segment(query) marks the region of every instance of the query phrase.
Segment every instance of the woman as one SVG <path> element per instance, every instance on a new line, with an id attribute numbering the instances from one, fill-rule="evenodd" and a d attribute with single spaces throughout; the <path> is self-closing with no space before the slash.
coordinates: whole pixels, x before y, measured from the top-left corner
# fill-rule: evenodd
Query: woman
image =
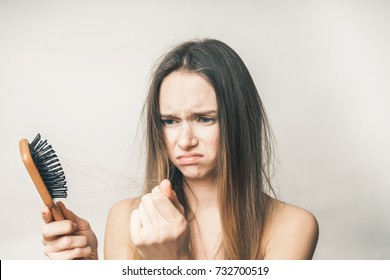
<path id="1" fill-rule="evenodd" d="M 145 107 L 147 146 L 145 192 L 142 197 L 120 201 L 110 211 L 107 222 L 104 252 L 106 259 L 312 259 L 318 238 L 318 225 L 314 216 L 307 211 L 272 198 L 272 188 L 270 183 L 271 145 L 271 134 L 264 108 L 249 72 L 240 57 L 228 46 L 220 41 L 208 39 L 188 42 L 179 45 L 164 56 L 155 69 Z M 42 215 L 46 223 L 43 232 L 46 255 L 52 258 L 97 258 L 97 245 L 96 238 L 86 221 L 78 217 L 59 203 L 67 220 L 53 223 L 49 209 Z"/>

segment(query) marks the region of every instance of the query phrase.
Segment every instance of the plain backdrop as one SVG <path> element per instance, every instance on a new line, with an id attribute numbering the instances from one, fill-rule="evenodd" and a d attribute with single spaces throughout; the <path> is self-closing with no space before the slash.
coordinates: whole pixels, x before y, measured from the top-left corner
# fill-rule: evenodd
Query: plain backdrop
<path id="1" fill-rule="evenodd" d="M 31 139 L 39 132 L 53 145 L 64 167 L 68 181 L 69 196 L 65 201 L 66 205 L 79 215 L 89 220 L 98 237 L 100 258 L 103 254 L 105 220 L 110 207 L 118 200 L 139 194 L 142 174 L 141 126 L 139 120 L 152 68 L 156 60 L 173 45 L 194 38 L 216 38 L 230 45 L 242 58 L 251 72 L 269 116 L 276 140 L 279 161 L 276 167 L 275 182 L 279 198 L 309 210 L 317 217 L 320 227 L 320 236 L 315 259 L 390 259 L 390 27 L 390 2 L 385 0 L 357 1 L 278 0 L 268 1 L 185 1 L 82 1 L 0 0 L 0 259 L 46 259 L 41 242 L 41 201 L 20 159 L 18 143 L 21 138 Z"/>

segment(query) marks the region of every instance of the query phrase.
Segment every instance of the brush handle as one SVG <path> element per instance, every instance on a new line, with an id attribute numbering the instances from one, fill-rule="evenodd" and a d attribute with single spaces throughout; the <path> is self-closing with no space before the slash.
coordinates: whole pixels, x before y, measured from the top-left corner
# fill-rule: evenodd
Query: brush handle
<path id="1" fill-rule="evenodd" d="M 65 219 L 62 212 L 56 203 L 54 203 L 53 202 L 52 207 L 47 206 L 51 209 L 55 222 L 56 221 L 64 220 Z"/>
<path id="2" fill-rule="evenodd" d="M 40 195 L 44 203 L 47 207 L 51 209 L 55 221 L 64 220 L 64 217 L 60 209 L 54 201 L 51 196 L 47 189 L 46 185 L 44 183 L 42 178 L 37 169 L 30 153 L 29 144 L 28 139 L 21 139 L 19 143 L 19 147 L 22 160 L 30 176 Z"/>

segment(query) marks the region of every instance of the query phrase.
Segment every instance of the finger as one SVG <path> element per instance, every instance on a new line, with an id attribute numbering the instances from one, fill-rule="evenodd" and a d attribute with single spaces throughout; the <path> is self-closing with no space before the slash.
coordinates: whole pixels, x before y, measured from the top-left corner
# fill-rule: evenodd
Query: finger
<path id="1" fill-rule="evenodd" d="M 139 210 L 137 209 L 136 209 L 132 211 L 130 219 L 130 236 L 132 241 L 134 245 L 136 245 L 140 244 L 140 234 L 142 227 L 142 225 L 139 214 Z"/>
<path id="2" fill-rule="evenodd" d="M 161 188 L 154 188 L 152 191 L 152 198 L 156 208 L 162 218 L 168 222 L 176 222 L 180 219 L 184 219 L 184 216 L 176 206 L 168 198 L 160 189 Z"/>
<path id="3" fill-rule="evenodd" d="M 182 205 L 180 203 L 175 192 L 174 191 L 169 180 L 165 179 L 160 183 L 159 189 L 169 198 L 169 199 L 180 212 L 184 215 L 184 209 Z"/>
<path id="4" fill-rule="evenodd" d="M 50 209 L 46 206 L 42 209 L 41 213 L 41 217 L 42 215 L 43 220 L 45 223 L 49 223 L 53 221 L 54 221 L 52 213 Z"/>
<path id="5" fill-rule="evenodd" d="M 86 246 L 88 247 L 80 248 L 76 248 L 68 250 L 66 250 L 58 252 L 52 252 L 47 254 L 47 255 L 50 259 L 57 260 L 68 260 L 73 259 L 86 258 L 90 256 L 92 252 L 92 250 L 90 246 Z"/>
<path id="6" fill-rule="evenodd" d="M 138 209 L 138 213 L 140 220 L 143 229 L 149 229 L 151 226 L 151 222 L 149 221 L 149 217 L 148 217 L 142 203 L 142 201 L 139 205 Z"/>
<path id="7" fill-rule="evenodd" d="M 161 190 L 172 202 L 176 199 L 176 195 L 172 188 L 170 181 L 166 179 L 164 179 L 160 184 L 159 186 Z"/>
<path id="8" fill-rule="evenodd" d="M 83 248 L 87 246 L 88 245 L 87 238 L 84 236 L 76 235 L 78 236 L 74 236 L 66 235 L 68 236 L 63 236 L 55 240 L 46 243 L 45 252 L 45 254 L 48 254 L 62 251 L 77 248 Z"/>
<path id="9" fill-rule="evenodd" d="M 141 201 L 142 209 L 147 217 L 150 224 L 154 227 L 158 225 L 162 218 L 159 212 L 156 208 L 154 203 L 152 200 L 152 194 L 150 193 L 148 193 L 141 198 Z"/>
<path id="10" fill-rule="evenodd" d="M 91 229 L 89 222 L 84 219 L 83 219 L 78 216 L 73 212 L 67 208 L 66 207 L 63 202 L 59 201 L 57 204 L 61 210 L 65 218 L 65 219 L 73 221 L 77 226 L 79 231 L 83 231 Z"/>
<path id="11" fill-rule="evenodd" d="M 74 233 L 77 229 L 78 227 L 73 221 L 67 220 L 61 220 L 63 221 L 58 221 L 49 223 L 44 225 L 42 229 L 43 240 L 50 241 L 56 238 L 58 238 L 58 236 L 70 234 Z"/>

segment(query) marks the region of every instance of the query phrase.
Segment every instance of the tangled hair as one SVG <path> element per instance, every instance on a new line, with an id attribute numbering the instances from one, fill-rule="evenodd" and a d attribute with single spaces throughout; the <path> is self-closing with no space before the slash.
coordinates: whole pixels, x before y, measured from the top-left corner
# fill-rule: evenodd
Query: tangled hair
<path id="1" fill-rule="evenodd" d="M 218 199 L 222 232 L 222 248 L 225 259 L 262 259 L 264 255 L 260 245 L 263 231 L 263 227 L 270 198 L 268 194 L 273 193 L 270 181 L 270 175 L 272 155 L 272 135 L 263 105 L 251 76 L 243 61 L 234 50 L 227 45 L 217 40 L 211 39 L 187 41 L 175 47 L 162 58 L 157 65 L 153 74 L 144 110 L 146 121 L 146 141 L 147 147 L 145 192 L 150 192 L 152 188 L 165 178 L 169 179 L 186 211 L 187 218 L 191 214 L 183 189 L 184 179 L 181 173 L 170 161 L 167 154 L 160 115 L 159 100 L 160 87 L 166 76 L 175 71 L 183 71 L 199 74 L 211 84 L 216 94 L 218 110 L 219 136 L 219 146 L 217 167 Z"/>

